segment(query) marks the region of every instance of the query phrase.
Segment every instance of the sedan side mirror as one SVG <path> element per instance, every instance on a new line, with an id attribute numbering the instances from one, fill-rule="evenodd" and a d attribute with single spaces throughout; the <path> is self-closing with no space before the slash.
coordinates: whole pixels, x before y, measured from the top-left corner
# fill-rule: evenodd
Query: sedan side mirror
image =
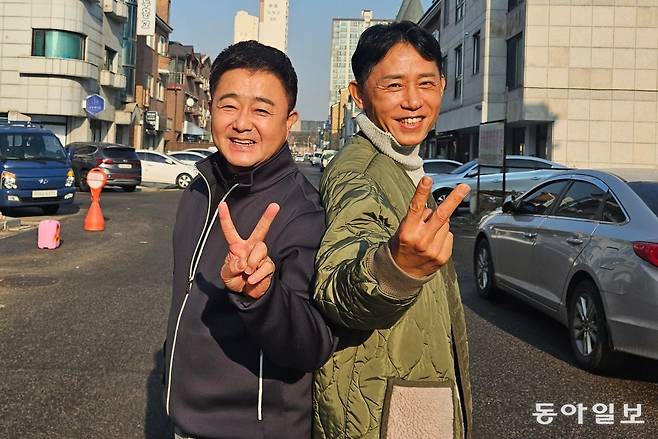
<path id="1" fill-rule="evenodd" d="M 505 199 L 502 208 L 503 213 L 514 213 L 517 211 L 517 207 L 513 196 L 512 195 L 508 195 Z"/>
<path id="2" fill-rule="evenodd" d="M 172 160 L 168 159 L 167 158 L 166 163 L 170 165 L 174 165 L 174 162 Z"/>

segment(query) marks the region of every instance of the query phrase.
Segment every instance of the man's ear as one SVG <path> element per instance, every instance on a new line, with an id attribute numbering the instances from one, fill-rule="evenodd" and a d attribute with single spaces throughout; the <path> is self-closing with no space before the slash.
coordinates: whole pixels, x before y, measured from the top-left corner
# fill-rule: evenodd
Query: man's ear
<path id="1" fill-rule="evenodd" d="M 293 109 L 289 114 L 286 122 L 287 130 L 288 136 L 294 124 L 298 121 L 299 117 L 298 113 L 297 111 Z"/>
<path id="2" fill-rule="evenodd" d="M 356 81 L 350 81 L 348 88 L 351 95 L 359 109 L 363 110 L 364 109 L 363 100 L 363 96 L 361 92 L 361 89 L 359 85 Z"/>

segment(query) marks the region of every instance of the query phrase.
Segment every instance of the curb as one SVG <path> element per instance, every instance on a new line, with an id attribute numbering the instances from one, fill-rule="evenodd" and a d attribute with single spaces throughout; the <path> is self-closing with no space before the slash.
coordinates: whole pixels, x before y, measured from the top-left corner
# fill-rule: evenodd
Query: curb
<path id="1" fill-rule="evenodd" d="M 0 217 L 0 231 L 4 231 L 9 230 L 16 229 L 20 228 L 21 223 L 20 219 L 7 217 L 2 216 L 4 217 Z"/>

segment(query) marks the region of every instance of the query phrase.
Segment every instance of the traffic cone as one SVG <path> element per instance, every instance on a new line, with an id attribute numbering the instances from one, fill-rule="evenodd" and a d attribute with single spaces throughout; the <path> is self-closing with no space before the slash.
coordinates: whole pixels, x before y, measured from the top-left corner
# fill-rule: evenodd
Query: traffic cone
<path id="1" fill-rule="evenodd" d="M 89 231 L 104 231 L 105 227 L 105 222 L 103 214 L 101 209 L 99 200 L 100 194 L 101 189 L 91 189 L 92 197 L 91 204 L 84 221 L 84 230 Z"/>

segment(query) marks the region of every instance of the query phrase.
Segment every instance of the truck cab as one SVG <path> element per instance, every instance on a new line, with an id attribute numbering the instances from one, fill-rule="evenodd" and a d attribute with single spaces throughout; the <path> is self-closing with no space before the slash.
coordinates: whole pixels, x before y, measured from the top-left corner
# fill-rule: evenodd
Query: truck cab
<path id="1" fill-rule="evenodd" d="M 51 131 L 25 122 L 0 122 L 0 211 L 4 212 L 8 209 L 23 207 L 39 207 L 47 214 L 55 214 L 61 205 L 73 203 L 75 195 L 75 179 L 70 160 L 59 140 Z"/>

